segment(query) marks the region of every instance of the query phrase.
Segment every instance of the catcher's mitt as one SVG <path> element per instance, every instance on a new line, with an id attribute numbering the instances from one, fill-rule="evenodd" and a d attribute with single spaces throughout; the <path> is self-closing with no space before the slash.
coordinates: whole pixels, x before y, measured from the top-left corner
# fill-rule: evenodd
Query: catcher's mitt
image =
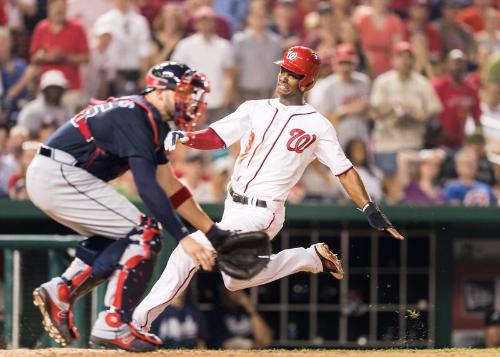
<path id="1" fill-rule="evenodd" d="M 236 231 L 226 231 L 218 229 L 215 234 L 207 235 L 217 252 L 217 265 L 219 269 L 234 278 L 243 280 L 250 279 L 266 267 L 270 259 L 271 251 L 271 245 L 269 237 L 265 232 L 259 231 L 242 232 Z"/>

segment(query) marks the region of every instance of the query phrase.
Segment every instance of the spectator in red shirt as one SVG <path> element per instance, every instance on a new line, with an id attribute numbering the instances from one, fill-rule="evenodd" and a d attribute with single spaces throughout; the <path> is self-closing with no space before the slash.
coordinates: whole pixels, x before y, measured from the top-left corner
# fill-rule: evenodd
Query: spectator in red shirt
<path id="1" fill-rule="evenodd" d="M 367 57 L 372 76 L 375 77 L 382 73 L 392 69 L 392 49 L 394 44 L 402 40 L 403 32 L 403 25 L 400 19 L 389 11 L 388 4 L 388 0 L 371 0 L 371 10 L 365 14 L 360 16 L 356 23 L 359 34 L 362 47 Z"/>
<path id="2" fill-rule="evenodd" d="M 449 75 L 435 80 L 433 85 L 442 102 L 444 109 L 438 119 L 442 128 L 442 144 L 451 149 L 457 149 L 463 146 L 465 126 L 468 116 L 472 116 L 478 126 L 481 113 L 479 99 L 477 93 L 464 81 L 467 62 L 465 54 L 461 50 L 455 49 L 448 54 L 448 69 Z"/>
<path id="3" fill-rule="evenodd" d="M 81 90 L 82 86 L 80 74 L 80 65 L 88 62 L 89 58 L 89 49 L 86 35 L 83 26 L 75 21 L 67 20 L 66 15 L 67 5 L 65 0 L 48 0 L 48 14 L 47 18 L 39 22 L 34 31 L 30 49 L 32 62 L 40 66 L 41 74 L 49 70 L 55 69 L 61 71 L 69 81 L 69 90 L 64 101 L 74 109 L 86 99 L 82 97 Z"/>

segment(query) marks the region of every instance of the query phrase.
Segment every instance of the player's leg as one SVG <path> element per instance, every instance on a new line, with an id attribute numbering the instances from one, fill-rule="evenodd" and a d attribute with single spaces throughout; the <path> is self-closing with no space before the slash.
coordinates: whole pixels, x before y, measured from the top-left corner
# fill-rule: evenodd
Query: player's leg
<path id="1" fill-rule="evenodd" d="M 157 229 L 139 225 L 139 220 L 141 215 L 137 208 L 108 185 L 85 171 L 75 167 L 59 164 L 45 157 L 37 156 L 28 171 L 27 182 L 28 192 L 32 201 L 54 219 L 68 226 L 83 235 L 90 236 L 77 250 L 77 257 L 64 274 L 49 281 L 36 290 L 34 296 L 44 317 L 44 326 L 62 344 L 69 344 L 76 336 L 71 326 L 71 305 L 74 300 L 108 277 L 110 282 L 106 296 L 108 304 L 127 286 L 124 282 L 134 278 L 144 282 L 149 278 L 159 242 L 155 237 Z M 120 331 L 118 339 L 125 339 L 130 332 L 126 316 L 121 320 L 121 326 L 107 325 L 110 331 Z M 147 284 L 143 283 L 132 289 L 142 295 Z M 140 297 L 128 296 L 126 304 L 137 304 Z M 102 275 L 103 260 L 105 264 L 107 258 L 108 276 Z M 99 268 L 100 274 L 96 273 L 94 260 L 100 262 Z M 132 307 L 126 307 L 125 315 L 131 315 Z M 113 274 L 116 269 L 126 271 L 126 275 L 117 273 Z M 99 319 L 105 322 L 107 314 L 103 314 Z"/>
<path id="2" fill-rule="evenodd" d="M 317 273 L 325 271 L 333 274 L 337 278 L 342 278 L 343 270 L 340 262 L 334 254 L 330 252 L 327 245 L 323 243 L 319 243 L 306 248 L 293 248 L 284 250 L 272 255 L 268 265 L 264 269 L 251 279 L 247 280 L 242 280 L 233 278 L 226 274 L 222 273 L 225 286 L 230 290 L 239 290 L 268 283 L 298 272 L 306 272 Z M 219 226 L 224 229 L 259 230 L 265 230 L 272 239 L 276 236 L 283 226 L 285 213 L 283 207 L 277 207 L 273 210 L 239 204 L 232 202 L 227 202 L 227 207 L 232 209 L 226 209 L 222 220 Z"/>
<path id="3" fill-rule="evenodd" d="M 152 323 L 156 318 L 168 305 L 172 300 L 183 292 L 188 287 L 189 283 L 196 272 L 200 267 L 184 250 L 181 245 L 177 245 L 170 256 L 167 265 L 159 279 L 148 294 L 135 309 L 133 315 L 133 321 L 136 327 L 142 331 L 149 331 Z M 197 231 L 190 236 L 206 248 L 213 249 L 209 241 L 201 231 Z"/>

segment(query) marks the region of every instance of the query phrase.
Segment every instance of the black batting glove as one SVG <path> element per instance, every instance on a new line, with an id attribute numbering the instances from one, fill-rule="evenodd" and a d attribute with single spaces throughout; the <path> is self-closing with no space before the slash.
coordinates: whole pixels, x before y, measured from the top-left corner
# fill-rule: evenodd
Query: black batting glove
<path id="1" fill-rule="evenodd" d="M 367 217 L 370 226 L 378 230 L 383 231 L 388 228 L 392 228 L 393 226 L 391 222 L 388 219 L 380 210 L 374 202 L 369 202 L 363 209 L 362 211 Z"/>

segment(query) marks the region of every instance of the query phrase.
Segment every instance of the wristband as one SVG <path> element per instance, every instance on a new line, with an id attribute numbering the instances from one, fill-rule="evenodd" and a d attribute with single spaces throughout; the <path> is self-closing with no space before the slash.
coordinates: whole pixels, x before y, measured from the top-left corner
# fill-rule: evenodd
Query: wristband
<path id="1" fill-rule="evenodd" d="M 186 201 L 192 197 L 192 195 L 189 189 L 185 186 L 181 188 L 171 196 L 170 195 L 170 200 L 174 209 L 176 209 Z"/>

